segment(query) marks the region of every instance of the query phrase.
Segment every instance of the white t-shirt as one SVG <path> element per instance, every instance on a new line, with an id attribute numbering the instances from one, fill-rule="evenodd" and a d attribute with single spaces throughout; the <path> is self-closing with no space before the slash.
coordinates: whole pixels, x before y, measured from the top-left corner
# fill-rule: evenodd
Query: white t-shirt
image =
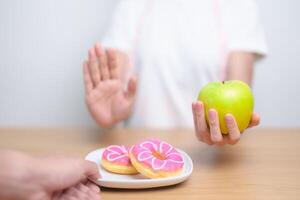
<path id="1" fill-rule="evenodd" d="M 138 85 L 137 96 L 133 112 L 130 119 L 124 124 L 135 127 L 168 128 L 181 127 L 193 127 L 191 104 L 197 97 L 200 89 L 208 82 L 222 80 L 223 73 L 226 61 L 226 55 L 233 50 L 241 50 L 264 55 L 266 51 L 266 46 L 262 29 L 258 19 L 257 7 L 254 0 L 122 0 L 116 8 L 114 15 L 106 34 L 102 41 L 104 46 L 115 48 L 125 51 L 131 55 L 134 63 L 134 71 L 138 78 Z"/>

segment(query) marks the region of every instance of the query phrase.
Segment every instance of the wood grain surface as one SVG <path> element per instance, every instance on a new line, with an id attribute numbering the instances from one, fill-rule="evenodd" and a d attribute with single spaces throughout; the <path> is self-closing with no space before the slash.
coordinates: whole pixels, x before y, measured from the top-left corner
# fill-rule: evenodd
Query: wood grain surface
<path id="1" fill-rule="evenodd" d="M 155 189 L 137 190 L 125 190 L 102 188 L 102 199 L 107 200 L 113 199 L 132 200 L 144 200 L 148 199 L 155 200 L 169 200 L 182 199 L 201 200 L 220 199 L 224 200 L 245 199 L 300 199 L 300 129 L 262 129 L 256 128 L 245 133 L 239 143 L 233 146 L 216 147 L 203 144 L 197 141 L 192 130 L 155 130 L 133 129 L 114 129 L 103 131 L 96 129 L 87 129 L 65 128 L 61 129 L 55 128 L 44 129 L 0 128 L 0 148 L 5 148 L 21 150 L 36 155 L 43 155 L 51 153 L 82 157 L 83 158 L 90 151 L 112 144 L 132 144 L 142 139 L 149 138 L 158 138 L 166 141 L 177 147 L 182 149 L 190 155 L 194 163 L 194 171 L 189 180 L 179 185 Z"/>

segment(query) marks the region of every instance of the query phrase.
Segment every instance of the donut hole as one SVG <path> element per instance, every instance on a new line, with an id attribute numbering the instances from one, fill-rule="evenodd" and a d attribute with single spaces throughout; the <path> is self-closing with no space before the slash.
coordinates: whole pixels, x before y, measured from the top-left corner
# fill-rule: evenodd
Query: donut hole
<path id="1" fill-rule="evenodd" d="M 160 160 L 165 160 L 166 158 L 166 156 L 165 155 L 158 152 L 154 150 L 153 149 L 152 153 L 154 157 Z"/>

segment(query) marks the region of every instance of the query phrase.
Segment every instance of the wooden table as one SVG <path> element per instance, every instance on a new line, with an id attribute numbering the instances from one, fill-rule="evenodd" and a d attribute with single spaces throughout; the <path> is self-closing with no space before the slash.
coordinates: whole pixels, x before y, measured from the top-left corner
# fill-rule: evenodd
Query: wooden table
<path id="1" fill-rule="evenodd" d="M 171 130 L 167 131 L 159 130 L 149 130 L 137 129 L 133 130 L 123 129 L 118 129 L 102 132 L 96 129 L 2 129 L 0 131 L 0 148 L 8 148 L 21 150 L 34 154 L 55 153 L 60 152 L 70 155 L 83 157 L 90 151 L 111 144 L 119 144 L 126 143 L 131 144 L 141 139 L 157 137 L 167 141 L 175 146 L 184 150 L 192 157 L 194 164 L 194 171 L 189 180 L 179 185 L 156 189 L 138 190 L 126 190 L 102 189 L 102 196 L 104 200 L 114 199 L 131 200 L 152 199 L 150 200 L 179 199 L 193 199 L 197 200 L 220 199 L 224 200 L 243 199 L 289 199 L 300 199 L 300 129 L 253 129 L 244 134 L 242 139 L 236 146 L 226 146 L 221 148 L 208 146 L 197 141 L 192 130 Z"/>

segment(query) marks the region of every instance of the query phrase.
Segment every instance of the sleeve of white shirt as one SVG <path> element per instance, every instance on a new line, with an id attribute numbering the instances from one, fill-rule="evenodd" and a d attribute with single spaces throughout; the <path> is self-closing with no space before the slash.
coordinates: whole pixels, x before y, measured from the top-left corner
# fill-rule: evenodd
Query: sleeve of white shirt
<path id="1" fill-rule="evenodd" d="M 224 27 L 227 40 L 227 46 L 230 51 L 236 50 L 240 50 L 255 53 L 261 56 L 265 56 L 267 53 L 267 47 L 263 30 L 262 26 L 259 20 L 258 9 L 255 0 L 224 0 L 222 3 L 222 8 L 225 8 L 221 11 L 224 18 Z"/>
<path id="2" fill-rule="evenodd" d="M 134 48 L 134 44 L 138 26 L 140 16 L 144 6 L 144 0 L 139 1 L 131 0 L 121 0 L 117 5 L 114 11 L 112 18 L 109 23 L 106 31 L 104 36 L 101 41 L 103 46 L 107 48 L 107 47 L 114 48 L 128 52 Z"/>

